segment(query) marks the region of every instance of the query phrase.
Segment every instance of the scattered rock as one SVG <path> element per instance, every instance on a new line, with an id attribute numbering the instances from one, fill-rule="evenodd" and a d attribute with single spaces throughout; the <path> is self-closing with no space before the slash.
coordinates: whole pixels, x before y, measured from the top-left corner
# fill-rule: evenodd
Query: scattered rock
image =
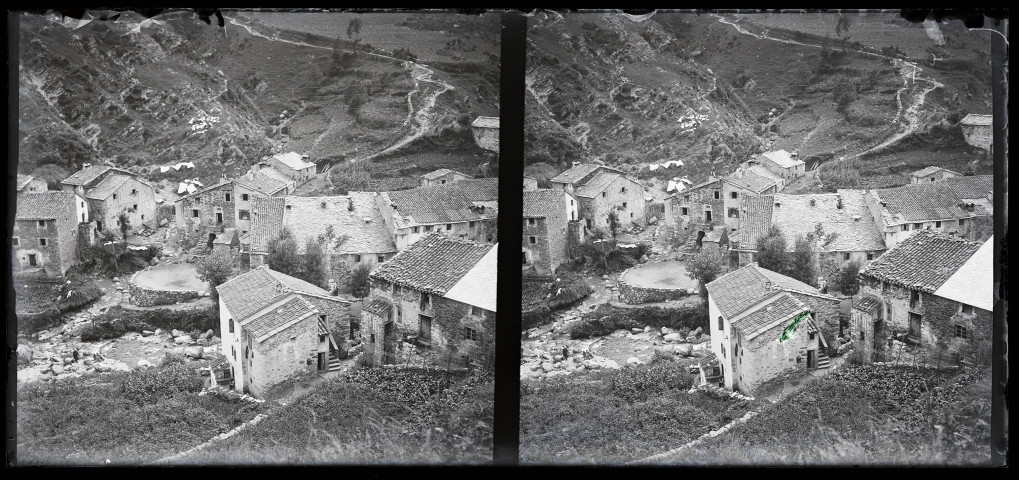
<path id="1" fill-rule="evenodd" d="M 192 346 L 184 349 L 184 356 L 193 358 L 198 359 L 202 358 L 204 353 L 204 348 L 200 346 Z"/>
<path id="2" fill-rule="evenodd" d="M 108 364 L 102 362 L 98 362 L 93 365 L 94 369 L 98 372 L 108 372 L 112 371 L 112 366 Z"/>
<path id="3" fill-rule="evenodd" d="M 642 364 L 641 360 L 636 357 L 629 357 L 626 361 L 627 366 L 628 365 L 638 365 Z"/>
<path id="4" fill-rule="evenodd" d="M 635 334 L 644 332 L 644 330 L 639 328 L 631 328 L 631 332 Z"/>
<path id="5" fill-rule="evenodd" d="M 210 329 L 206 331 L 204 335 L 204 338 L 209 339 L 213 338 L 215 334 L 215 332 L 211 329 Z"/>
<path id="6" fill-rule="evenodd" d="M 648 261 L 648 257 L 645 253 L 645 255 L 642 255 L 638 261 L 640 262 L 638 263 L 645 263 Z"/>
<path id="7" fill-rule="evenodd" d="M 189 345 L 193 343 L 193 341 L 190 335 L 181 335 L 174 338 L 174 343 L 180 345 Z"/>
<path id="8" fill-rule="evenodd" d="M 664 339 L 666 342 L 677 342 L 681 341 L 684 337 L 680 334 L 675 332 L 673 333 L 665 334 Z"/>
<path id="9" fill-rule="evenodd" d="M 673 331 L 671 328 L 667 327 L 662 327 L 661 330 L 661 334 L 663 335 L 667 335 L 671 333 L 673 333 Z"/>
<path id="10" fill-rule="evenodd" d="M 17 348 L 17 364 L 22 365 L 29 364 L 33 357 L 34 353 L 33 349 L 29 346 L 25 344 L 19 344 Z"/>
<path id="11" fill-rule="evenodd" d="M 92 358 L 88 357 L 85 357 L 82 362 L 86 367 L 91 366 L 92 366 L 94 362 Z"/>
<path id="12" fill-rule="evenodd" d="M 645 329 L 644 327 L 643 332 L 650 332 L 651 328 L 650 326 L 645 326 Z"/>
<path id="13" fill-rule="evenodd" d="M 691 335 L 695 336 L 699 335 L 703 332 L 703 328 L 699 326 L 692 332 L 691 331 Z"/>
<path id="14" fill-rule="evenodd" d="M 159 264 L 160 262 L 159 258 L 154 256 L 151 260 L 149 264 L 154 266 Z"/>
<path id="15" fill-rule="evenodd" d="M 183 355 L 185 351 L 185 347 L 179 346 L 177 347 L 176 347 L 171 350 L 172 354 L 177 355 Z"/>
<path id="16" fill-rule="evenodd" d="M 65 371 L 64 367 L 60 365 L 56 364 L 55 364 L 51 366 L 50 370 L 54 376 L 56 376 L 64 373 Z"/>
<path id="17" fill-rule="evenodd" d="M 554 369 L 554 365 L 550 362 L 545 361 L 547 362 L 541 362 L 540 367 L 546 374 Z"/>
<path id="18" fill-rule="evenodd" d="M 178 337 L 185 335 L 185 332 L 180 331 L 176 329 L 174 329 L 171 331 L 171 335 L 176 339 Z"/>
<path id="19" fill-rule="evenodd" d="M 196 342 L 197 344 L 201 346 L 205 346 L 209 343 L 207 339 L 203 337 L 200 337 Z"/>
<path id="20" fill-rule="evenodd" d="M 49 373 L 44 372 L 36 377 L 39 381 L 48 381 L 52 379 L 53 375 Z"/>
<path id="21" fill-rule="evenodd" d="M 685 356 L 691 356 L 693 351 L 693 345 L 689 343 L 682 343 L 675 346 L 674 351 L 678 354 Z"/>
<path id="22" fill-rule="evenodd" d="M 137 363 L 138 368 L 143 369 L 154 367 L 155 365 L 145 359 L 139 359 Z"/>
<path id="23" fill-rule="evenodd" d="M 168 225 L 168 219 L 166 218 L 164 218 L 159 221 L 159 225 L 160 227 L 164 227 Z"/>
<path id="24" fill-rule="evenodd" d="M 158 328 L 154 331 L 154 335 L 159 335 L 163 333 L 164 332 L 160 329 Z"/>
<path id="25" fill-rule="evenodd" d="M 62 363 L 64 366 L 71 365 L 74 361 L 72 357 L 64 357 L 66 358 L 62 358 Z"/>

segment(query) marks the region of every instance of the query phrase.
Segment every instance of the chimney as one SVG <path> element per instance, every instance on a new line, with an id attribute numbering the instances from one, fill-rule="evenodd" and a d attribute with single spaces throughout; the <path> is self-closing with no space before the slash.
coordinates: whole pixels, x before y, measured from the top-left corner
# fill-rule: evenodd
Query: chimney
<path id="1" fill-rule="evenodd" d="M 854 222 L 859 222 L 861 218 L 859 215 L 854 215 L 853 218 Z"/>
<path id="2" fill-rule="evenodd" d="M 326 209 L 327 207 L 327 202 L 324 200 L 322 200 L 321 203 L 321 207 L 322 209 Z"/>
<path id="3" fill-rule="evenodd" d="M 769 281 L 765 281 L 764 286 L 764 288 L 765 292 L 769 292 L 772 291 L 772 284 L 770 280 Z"/>
<path id="4" fill-rule="evenodd" d="M 574 161 L 573 163 L 572 161 L 572 166 L 573 168 L 577 167 L 581 165 L 581 162 Z"/>

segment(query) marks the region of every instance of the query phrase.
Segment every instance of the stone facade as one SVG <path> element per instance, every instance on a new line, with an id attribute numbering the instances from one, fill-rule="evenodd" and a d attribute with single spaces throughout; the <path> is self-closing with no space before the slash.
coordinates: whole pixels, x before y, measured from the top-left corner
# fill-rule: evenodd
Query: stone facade
<path id="1" fill-rule="evenodd" d="M 915 184 L 918 183 L 931 183 L 954 177 L 959 176 L 957 173 L 944 169 L 939 169 L 935 171 L 921 176 L 913 174 L 910 177 L 911 183 Z"/>
<path id="2" fill-rule="evenodd" d="M 642 226 L 646 224 L 644 211 L 645 203 L 642 186 L 637 182 L 624 176 L 619 176 L 600 192 L 591 197 L 586 197 L 575 195 L 579 203 L 578 216 L 584 219 L 588 228 L 598 228 L 608 231 L 608 212 L 616 211 L 620 225 L 624 228 L 632 222 Z"/>
<path id="3" fill-rule="evenodd" d="M 528 268 L 532 268 L 539 273 L 545 274 L 555 272 L 561 264 L 569 259 L 569 233 L 568 229 L 567 212 L 560 208 L 550 210 L 547 217 L 541 218 L 522 218 L 522 264 Z"/>
<path id="4" fill-rule="evenodd" d="M 150 289 L 139 286 L 133 283 L 133 276 L 132 281 L 129 285 L 129 290 L 131 298 L 131 303 L 134 305 L 147 307 L 161 305 L 170 305 L 182 302 L 187 302 L 204 296 L 205 292 L 199 291 L 183 291 Z"/>
<path id="5" fill-rule="evenodd" d="M 733 387 L 751 396 L 759 386 L 772 379 L 808 370 L 808 352 L 812 351 L 815 359 L 821 346 L 819 335 L 807 333 L 804 324 L 798 327 L 798 332 L 785 341 L 779 341 L 779 337 L 786 325 L 782 324 L 747 341 L 741 335 L 736 339 L 737 351 L 732 360 L 732 369 L 735 379 Z"/>
<path id="6" fill-rule="evenodd" d="M 725 197 L 723 193 L 723 182 L 721 178 L 709 183 L 704 184 L 676 195 L 673 199 L 674 205 L 672 209 L 679 225 L 719 225 L 725 222 Z M 735 206 L 739 207 L 737 199 Z"/>
<path id="7" fill-rule="evenodd" d="M 830 347 L 837 347 L 837 344 L 833 344 L 841 334 L 840 319 L 841 318 L 840 309 L 841 300 L 835 297 L 796 292 L 790 292 L 793 297 L 807 305 L 810 311 L 814 313 L 815 322 L 823 337 L 823 343 L 825 343 Z"/>
<path id="8" fill-rule="evenodd" d="M 478 146 L 486 150 L 495 152 L 499 152 L 499 143 L 500 139 L 499 128 L 499 121 L 498 117 L 478 117 L 472 124 L 472 134 Z"/>
<path id="9" fill-rule="evenodd" d="M 620 274 L 616 282 L 619 292 L 619 299 L 628 304 L 638 304 L 660 302 L 679 299 L 696 293 L 684 288 L 659 288 L 638 286 L 625 282 L 622 278 L 630 271 L 637 266 L 626 270 Z"/>
<path id="10" fill-rule="evenodd" d="M 196 193 L 178 200 L 175 206 L 175 214 L 181 234 L 200 243 L 205 243 L 213 239 L 212 235 L 218 235 L 228 228 L 236 228 L 236 198 L 233 182 L 227 182 Z"/>
<path id="11" fill-rule="evenodd" d="M 986 124 L 975 124 L 969 125 L 965 124 L 961 124 L 962 129 L 965 139 L 968 144 L 985 150 L 990 152 L 993 141 L 993 135 L 992 126 L 989 122 Z"/>
<path id="12" fill-rule="evenodd" d="M 473 178 L 469 176 L 455 171 L 448 171 L 447 173 L 429 178 L 426 176 L 421 176 L 421 186 L 426 186 L 443 185 L 448 183 L 452 183 L 459 180 Z"/>
<path id="13" fill-rule="evenodd" d="M 119 215 L 126 212 L 132 230 L 137 228 L 144 224 L 154 228 L 156 224 L 156 212 L 155 193 L 154 188 L 131 177 L 105 199 L 87 198 L 91 218 L 95 220 L 100 230 L 105 230 L 120 235 Z"/>
<path id="14" fill-rule="evenodd" d="M 67 225 L 63 222 L 52 220 L 15 220 L 12 238 L 17 240 L 17 245 L 12 246 L 12 265 L 15 273 L 40 268 L 49 276 L 62 276 L 78 260 L 77 249 L 77 231 L 76 224 Z"/>

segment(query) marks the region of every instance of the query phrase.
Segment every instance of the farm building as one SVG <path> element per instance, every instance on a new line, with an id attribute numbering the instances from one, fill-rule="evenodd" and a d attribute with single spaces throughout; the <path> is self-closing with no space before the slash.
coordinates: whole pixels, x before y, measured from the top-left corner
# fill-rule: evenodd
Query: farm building
<path id="1" fill-rule="evenodd" d="M 965 139 L 968 144 L 985 150 L 990 153 L 993 141 L 993 133 L 992 129 L 993 123 L 992 115 L 969 114 L 960 121 L 960 123 Z"/>
<path id="2" fill-rule="evenodd" d="M 550 189 L 523 191 L 523 221 L 522 264 L 524 269 L 532 269 L 539 273 L 546 274 L 554 272 L 560 264 L 569 259 L 569 227 L 570 216 L 569 203 L 574 203 L 572 196 L 560 190 Z M 572 211 L 572 220 L 576 220 L 576 206 Z"/>
<path id="3" fill-rule="evenodd" d="M 600 228 L 607 231 L 609 227 L 608 216 L 609 212 L 616 212 L 619 224 L 624 227 L 632 223 L 639 225 L 645 225 L 645 202 L 643 185 L 616 169 L 596 164 L 577 164 L 550 180 L 553 189 L 564 191 L 576 199 L 578 203 L 578 217 L 588 229 Z"/>
<path id="4" fill-rule="evenodd" d="M 71 266 L 79 261 L 79 242 L 83 241 L 79 236 L 88 234 L 88 224 L 81 221 L 80 215 L 85 215 L 85 222 L 89 219 L 82 206 L 86 201 L 72 192 L 64 191 L 50 191 L 37 193 L 21 193 L 17 194 L 16 209 L 11 241 L 12 270 L 15 275 L 26 275 L 63 276 Z M 86 231 L 79 231 L 79 223 Z"/>
<path id="5" fill-rule="evenodd" d="M 890 248 L 918 231 L 928 230 L 956 235 L 968 235 L 968 229 L 977 218 L 993 216 L 993 177 L 989 175 L 945 178 L 939 182 L 910 184 L 894 188 L 867 191 L 866 199 L 868 206 L 882 234 L 886 247 Z"/>
<path id="6" fill-rule="evenodd" d="M 307 156 L 303 156 L 295 152 L 291 152 L 283 154 L 278 154 L 269 158 L 269 165 L 286 177 L 295 181 L 298 185 L 302 185 L 314 177 L 316 173 L 316 164 L 307 160 Z"/>
<path id="7" fill-rule="evenodd" d="M 421 176 L 421 186 L 443 185 L 465 179 L 469 179 L 474 177 L 452 170 L 443 168 L 425 174 Z"/>
<path id="8" fill-rule="evenodd" d="M 778 150 L 761 154 L 756 160 L 767 169 L 781 177 L 787 184 L 793 180 L 802 176 L 805 174 L 805 164 L 802 160 L 794 159 L 786 150 Z"/>
<path id="9" fill-rule="evenodd" d="M 93 166 L 84 168 L 61 181 L 62 190 L 72 192 L 85 199 L 88 206 L 88 217 L 96 222 L 96 231 L 108 231 L 120 235 L 120 214 L 126 214 L 131 228 L 137 228 L 144 224 L 154 227 L 156 223 L 156 207 L 154 187 L 136 174 L 123 170 L 107 166 Z"/>
<path id="10" fill-rule="evenodd" d="M 910 184 L 925 183 L 931 183 L 949 178 L 963 176 L 959 173 L 940 167 L 934 166 L 930 166 L 925 168 L 915 171 L 910 174 Z"/>
<path id="11" fill-rule="evenodd" d="M 16 190 L 20 193 L 38 193 L 47 191 L 47 184 L 45 180 L 27 175 L 23 175 L 19 173 L 17 176 Z"/>
<path id="12" fill-rule="evenodd" d="M 398 251 L 403 249 L 433 232 L 439 232 L 452 237 L 487 243 L 495 243 L 495 222 L 498 211 L 498 179 L 494 178 L 464 179 L 449 184 L 395 191 L 383 192 L 374 198 L 383 220 L 392 237 Z"/>
<path id="13" fill-rule="evenodd" d="M 471 124 L 473 137 L 478 146 L 484 149 L 498 153 L 500 136 L 499 131 L 500 120 L 499 117 L 491 117 L 479 116 Z"/>

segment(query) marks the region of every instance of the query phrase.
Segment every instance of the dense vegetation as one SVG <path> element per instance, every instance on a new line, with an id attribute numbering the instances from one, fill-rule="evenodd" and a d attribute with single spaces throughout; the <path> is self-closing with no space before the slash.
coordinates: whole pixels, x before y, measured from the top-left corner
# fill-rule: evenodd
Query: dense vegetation
<path id="1" fill-rule="evenodd" d="M 93 341 L 105 339 L 118 338 L 128 332 L 141 332 L 145 330 L 154 330 L 158 328 L 166 330 L 175 329 L 190 333 L 195 338 L 208 330 L 219 331 L 219 313 L 216 307 L 194 310 L 151 309 L 147 310 L 137 310 L 127 309 L 120 306 L 115 306 L 93 318 L 93 323 L 84 327 L 80 333 L 82 341 Z"/>
<path id="2" fill-rule="evenodd" d="M 567 271 L 563 271 L 556 274 L 551 281 L 541 276 L 531 277 L 526 276 L 522 278 L 522 314 L 521 329 L 525 330 L 549 323 L 553 320 L 552 311 L 567 307 L 581 301 L 592 293 L 593 289 L 581 276 Z"/>
<path id="3" fill-rule="evenodd" d="M 631 308 L 617 307 L 610 304 L 602 304 L 595 309 L 584 314 L 581 321 L 573 325 L 570 330 L 570 337 L 574 339 L 580 339 L 607 335 L 620 329 L 642 328 L 649 326 L 655 329 L 666 327 L 677 330 L 682 329 L 691 330 L 701 327 L 706 331 L 709 327 L 705 302 L 692 306 L 685 306 L 670 308 L 651 306 L 639 308 Z"/>
<path id="4" fill-rule="evenodd" d="M 79 309 L 93 302 L 102 296 L 102 292 L 99 286 L 91 279 L 74 275 L 68 275 L 66 282 L 54 284 L 31 282 L 23 282 L 15 284 L 17 303 L 18 331 L 24 333 L 32 333 L 58 325 L 63 322 L 62 314 Z"/>

